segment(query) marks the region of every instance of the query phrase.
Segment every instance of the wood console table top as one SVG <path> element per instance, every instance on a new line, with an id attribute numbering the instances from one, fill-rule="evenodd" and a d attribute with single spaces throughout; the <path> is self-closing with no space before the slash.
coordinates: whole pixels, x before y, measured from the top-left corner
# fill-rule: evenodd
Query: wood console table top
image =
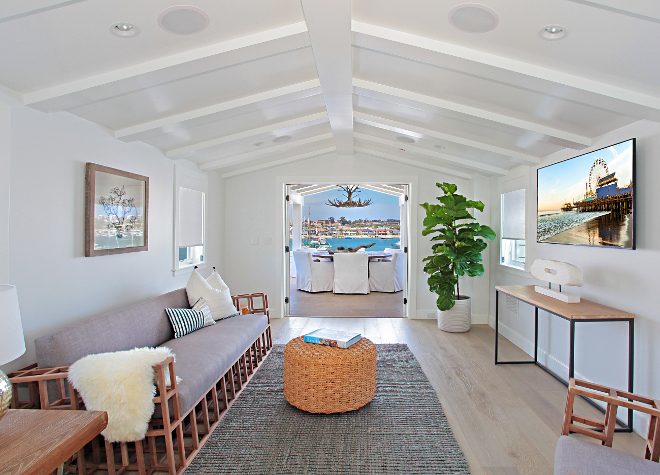
<path id="1" fill-rule="evenodd" d="M 107 413 L 96 411 L 72 410 L 9 410 L 0 421 L 0 475 L 10 475 L 50 474 L 91 440 L 105 429 L 108 419 Z"/>
<path id="2" fill-rule="evenodd" d="M 512 296 L 545 310 L 560 316 L 569 320 L 610 320 L 614 319 L 621 320 L 630 320 L 636 318 L 633 314 L 599 304 L 582 298 L 580 303 L 566 303 L 539 293 L 534 290 L 535 285 L 513 285 L 511 286 L 496 286 L 496 290 Z"/>

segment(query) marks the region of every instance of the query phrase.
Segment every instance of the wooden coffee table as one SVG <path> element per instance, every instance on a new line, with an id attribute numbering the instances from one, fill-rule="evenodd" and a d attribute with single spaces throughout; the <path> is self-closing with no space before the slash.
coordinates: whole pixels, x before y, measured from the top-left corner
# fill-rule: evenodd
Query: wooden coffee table
<path id="1" fill-rule="evenodd" d="M 106 428 L 108 420 L 107 412 L 75 410 L 9 410 L 0 421 L 0 475 L 28 475 L 49 474 L 55 471 L 69 458 L 80 451 L 89 442 Z"/>
<path id="2" fill-rule="evenodd" d="M 289 341 L 284 350 L 284 397 L 292 405 L 306 412 L 325 414 L 347 412 L 361 408 L 374 398 L 376 387 L 376 361 L 377 353 L 376 346 L 368 339 L 364 338 L 347 349 L 337 348 L 304 342 L 302 336 Z"/>

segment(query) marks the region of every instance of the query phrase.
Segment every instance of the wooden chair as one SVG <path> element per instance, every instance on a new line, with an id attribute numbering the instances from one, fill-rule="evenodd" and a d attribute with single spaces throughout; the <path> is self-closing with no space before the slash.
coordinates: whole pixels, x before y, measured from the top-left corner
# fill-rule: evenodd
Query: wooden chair
<path id="1" fill-rule="evenodd" d="M 571 378 L 569 384 L 562 435 L 568 435 L 572 432 L 591 437 L 601 441 L 602 445 L 612 447 L 618 406 L 651 415 L 648 431 L 645 458 L 655 462 L 659 462 L 660 456 L 660 429 L 658 425 L 658 417 L 660 417 L 660 401 L 631 393 Z M 604 423 L 574 414 L 574 401 L 576 396 L 582 396 L 607 403 Z"/>

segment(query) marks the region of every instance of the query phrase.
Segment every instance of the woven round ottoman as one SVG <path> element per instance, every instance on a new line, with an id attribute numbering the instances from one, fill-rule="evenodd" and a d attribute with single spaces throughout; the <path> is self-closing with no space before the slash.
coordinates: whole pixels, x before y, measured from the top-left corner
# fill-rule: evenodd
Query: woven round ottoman
<path id="1" fill-rule="evenodd" d="M 306 412 L 327 414 L 345 412 L 359 409 L 372 400 L 376 389 L 376 361 L 377 351 L 375 345 L 365 337 L 347 349 L 336 348 L 304 342 L 302 336 L 289 341 L 284 350 L 284 397 L 292 405 Z"/>

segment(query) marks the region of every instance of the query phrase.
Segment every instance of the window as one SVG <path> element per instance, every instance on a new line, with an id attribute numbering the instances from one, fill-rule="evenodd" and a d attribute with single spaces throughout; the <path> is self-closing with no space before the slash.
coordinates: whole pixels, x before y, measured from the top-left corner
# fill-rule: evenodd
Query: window
<path id="1" fill-rule="evenodd" d="M 502 193 L 501 198 L 501 264 L 507 266 L 525 269 L 525 189 L 520 189 L 510 192 Z"/>
<path id="2" fill-rule="evenodd" d="M 178 275 L 184 272 L 189 272 L 196 266 L 202 268 L 206 266 L 205 245 L 205 206 L 207 183 L 206 176 L 198 172 L 177 167 L 175 183 L 175 232 L 174 255 L 174 274 Z"/>

